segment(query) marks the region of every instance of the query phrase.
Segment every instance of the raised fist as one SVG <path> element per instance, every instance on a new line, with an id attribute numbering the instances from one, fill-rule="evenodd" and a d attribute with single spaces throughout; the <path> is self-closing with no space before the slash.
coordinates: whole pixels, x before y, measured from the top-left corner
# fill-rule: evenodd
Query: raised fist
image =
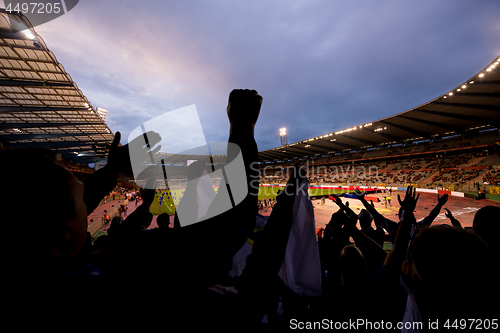
<path id="1" fill-rule="evenodd" d="M 253 130 L 259 115 L 263 98 L 254 90 L 247 90 L 235 89 L 230 94 L 227 109 L 228 116 L 232 129 L 237 128 L 238 130 L 243 129 L 249 129 Z"/>

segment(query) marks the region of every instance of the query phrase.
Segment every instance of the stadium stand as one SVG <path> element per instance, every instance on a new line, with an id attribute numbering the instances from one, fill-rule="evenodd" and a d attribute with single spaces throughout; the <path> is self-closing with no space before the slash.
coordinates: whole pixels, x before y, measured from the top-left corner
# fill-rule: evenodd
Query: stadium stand
<path id="1" fill-rule="evenodd" d="M 433 142 L 426 142 L 399 148 L 380 148 L 373 154 L 371 150 L 360 159 L 361 154 L 348 155 L 353 159 L 342 158 L 332 163 L 328 157 L 317 159 L 304 158 L 299 161 L 305 166 L 309 166 L 309 180 L 314 183 L 333 185 L 337 184 L 352 185 L 373 185 L 393 187 L 403 187 L 408 184 L 413 184 L 418 187 L 432 188 L 443 187 L 464 191 L 475 191 L 473 184 L 477 182 L 488 191 L 491 184 L 483 180 L 490 170 L 500 167 L 500 159 L 498 155 L 497 144 L 500 138 L 499 132 L 495 128 L 494 132 L 478 133 L 467 140 L 437 140 Z M 292 166 L 294 162 L 286 161 L 271 163 L 266 163 L 261 169 L 262 175 L 260 179 L 260 183 L 282 183 L 286 182 L 286 177 L 276 177 L 275 174 L 283 174 L 283 170 Z"/>
<path id="2" fill-rule="evenodd" d="M 114 135 L 98 113 L 96 109 L 84 95 L 47 46 L 41 36 L 36 33 L 28 19 L 22 14 L 10 13 L 0 8 L 0 67 L 2 71 L 0 82 L 0 146 L 19 147 L 41 147 L 53 149 L 60 159 L 77 163 L 86 164 L 105 160 Z"/>

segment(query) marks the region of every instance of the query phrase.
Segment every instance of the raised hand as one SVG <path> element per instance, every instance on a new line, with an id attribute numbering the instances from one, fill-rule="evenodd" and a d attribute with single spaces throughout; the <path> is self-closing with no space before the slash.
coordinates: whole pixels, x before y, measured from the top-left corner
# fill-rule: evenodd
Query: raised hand
<path id="1" fill-rule="evenodd" d="M 454 218 L 452 214 L 451 211 L 448 210 L 450 209 L 445 208 L 446 211 L 445 216 L 451 220 L 451 219 L 455 219 Z"/>
<path id="2" fill-rule="evenodd" d="M 160 145 L 153 150 L 151 149 L 162 140 L 159 134 L 155 132 L 149 131 L 143 135 L 139 136 L 124 146 L 119 146 L 121 137 L 121 133 L 116 131 L 114 139 L 109 151 L 107 167 L 118 173 L 132 174 L 132 167 L 130 155 L 133 154 L 134 159 L 144 161 L 152 162 L 150 160 L 153 155 L 161 149 Z M 147 137 L 147 141 L 149 145 L 144 145 L 145 137 Z"/>
<path id="3" fill-rule="evenodd" d="M 333 198 L 333 200 L 342 210 L 345 206 L 342 202 L 340 197 L 336 194 L 333 193 L 329 195 Z"/>
<path id="4" fill-rule="evenodd" d="M 438 204 L 440 204 L 442 206 L 448 201 L 449 195 L 445 193 L 446 194 L 444 194 L 440 197 L 438 193 Z"/>
<path id="5" fill-rule="evenodd" d="M 360 188 L 356 188 L 354 192 L 354 193 L 357 197 L 359 200 L 363 200 L 365 196 L 365 192 L 360 190 L 358 189 Z"/>
<path id="6" fill-rule="evenodd" d="M 461 223 L 457 220 L 447 208 L 445 208 L 446 212 L 445 215 L 450 221 L 453 226 L 462 228 L 462 227 Z"/>
<path id="7" fill-rule="evenodd" d="M 241 131 L 246 131 L 250 130 L 252 134 L 259 115 L 263 98 L 254 90 L 247 90 L 235 89 L 230 93 L 227 108 L 227 112 L 231 127 L 231 133 L 232 135 L 234 130 Z"/>
<path id="8" fill-rule="evenodd" d="M 341 210 L 345 212 L 350 219 L 354 219 L 354 222 L 356 222 L 357 218 L 357 214 L 354 213 L 351 208 L 344 204 L 339 196 L 335 194 L 330 194 L 330 196 L 334 198 L 334 202 L 338 205 Z"/>
<path id="9" fill-rule="evenodd" d="M 409 212 L 413 212 L 415 208 L 420 194 L 416 194 L 416 189 L 413 189 L 412 186 L 408 186 L 406 192 L 406 194 L 404 200 L 401 200 L 400 195 L 397 196 L 399 202 L 401 206 L 405 211 Z"/>

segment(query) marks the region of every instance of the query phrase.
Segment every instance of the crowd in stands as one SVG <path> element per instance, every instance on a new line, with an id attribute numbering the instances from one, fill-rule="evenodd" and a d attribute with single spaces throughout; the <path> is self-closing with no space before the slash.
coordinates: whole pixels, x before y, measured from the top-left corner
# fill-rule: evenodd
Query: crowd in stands
<path id="1" fill-rule="evenodd" d="M 106 166 L 90 175 L 82 183 L 66 168 L 56 162 L 53 151 L 41 149 L 10 149 L 0 151 L 2 175 L 10 175 L 4 182 L 1 196 L 3 225 L 2 249 L 4 274 L 4 325 L 27 326 L 31 324 L 38 329 L 59 327 L 79 329 L 206 330 L 213 328 L 233 332 L 266 329 L 271 331 L 321 325 L 352 330 L 349 321 L 367 320 L 373 325 L 403 323 L 404 328 L 413 327 L 419 332 L 438 320 L 442 326 L 449 320 L 472 318 L 491 321 L 498 316 L 498 283 L 494 280 L 498 258 L 499 207 L 487 207 L 477 212 L 472 231 L 464 230 L 455 219 L 454 226 L 431 226 L 433 215 L 421 221 L 415 221 L 414 212 L 419 196 L 409 187 L 404 198 L 397 198 L 401 207 L 397 222 L 385 219 L 357 192 L 366 209 L 360 217 L 335 196 L 338 207 L 320 240 L 316 238 L 309 199 L 300 190 L 308 185 L 306 169 L 295 166 L 287 178 L 287 186 L 279 194 L 269 217 L 265 219 L 258 214 L 258 188 L 252 185 L 260 176 L 251 166 L 259 158 L 253 131 L 260 112 L 262 97 L 254 90 L 233 90 L 230 95 L 227 111 L 230 124 L 229 141 L 239 145 L 246 170 L 248 194 L 240 202 L 217 214 L 212 211 L 229 195 L 227 187 L 222 185 L 206 214 L 188 221 L 176 214 L 175 228 L 161 227 L 148 230 L 152 217 L 149 210 L 156 192 L 147 183 L 141 191 L 142 203 L 122 221 L 113 221 L 107 237 L 92 245 L 86 230 L 86 217 L 115 186 L 121 174 L 132 173 L 127 145 L 119 147 L 120 134 L 116 134 Z M 39 179 L 45 191 L 41 199 L 31 203 L 29 214 L 24 214 L 26 203 L 22 199 L 32 177 Z M 181 203 L 197 213 L 202 206 L 188 187 Z M 244 258 L 244 270 L 231 277 L 235 258 L 252 243 L 251 249 Z M 381 248 L 380 227 L 390 234 L 393 246 L 388 254 Z M 448 197 L 442 196 L 430 213 L 437 215 Z M 147 132 L 151 148 L 161 140 L 157 133 Z M 142 147 L 139 152 L 148 158 L 148 147 Z M 370 231 L 372 217 L 378 230 Z M 295 270 L 283 270 L 284 264 L 293 266 Z M 359 326 L 360 330 L 373 331 L 367 326 Z M 303 237 L 292 237 L 297 231 Z M 313 265 L 317 270 L 304 269 Z M 359 219 L 362 229 L 356 227 Z"/>
<path id="2" fill-rule="evenodd" d="M 495 177 L 491 177 L 493 168 L 500 167 L 500 159 L 493 149 L 489 152 L 478 151 L 474 152 L 466 152 L 462 154 L 419 157 L 411 156 L 407 158 L 400 157 L 388 160 L 374 161 L 363 160 L 349 161 L 345 163 L 328 164 L 329 158 L 303 160 L 299 162 L 308 170 L 308 179 L 312 184 L 327 185 L 338 185 L 389 186 L 402 187 L 408 184 L 416 184 L 420 187 L 433 188 L 450 186 L 456 190 L 468 191 L 476 181 L 489 186 L 495 186 L 500 184 Z M 286 184 L 288 171 L 292 166 L 290 162 L 284 162 L 273 165 L 267 165 L 261 168 L 260 184 Z M 386 153 L 402 153 L 395 150 L 390 150 Z"/>
<path id="3" fill-rule="evenodd" d="M 489 171 L 488 173 L 484 175 L 483 180 L 482 178 L 483 183 L 490 185 L 500 186 L 500 170 L 496 169 L 496 170 Z"/>
<path id="4" fill-rule="evenodd" d="M 86 164 L 81 163 L 77 163 L 65 160 L 60 160 L 59 162 L 70 170 L 70 171 L 74 172 L 93 173 L 91 172 L 95 171 Z"/>
<path id="5" fill-rule="evenodd" d="M 432 182 L 455 183 L 464 183 L 470 180 L 472 180 L 479 176 L 481 171 L 480 169 L 472 169 L 468 170 L 457 170 L 451 171 L 443 170 L 437 175 L 432 178 Z"/>

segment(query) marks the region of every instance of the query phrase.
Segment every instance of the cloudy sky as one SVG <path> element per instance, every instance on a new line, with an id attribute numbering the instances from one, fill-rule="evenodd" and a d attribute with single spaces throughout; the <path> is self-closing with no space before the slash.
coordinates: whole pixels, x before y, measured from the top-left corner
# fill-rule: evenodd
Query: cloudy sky
<path id="1" fill-rule="evenodd" d="M 263 97 L 263 104 L 255 135 L 260 150 L 280 146 L 278 128 L 287 127 L 289 143 L 380 119 L 410 109 L 435 98 L 464 82 L 488 65 L 500 52 L 500 0 L 461 1 L 451 0 L 362 0 L 251 0 L 176 0 L 167 1 L 81 0 L 73 10 L 61 17 L 35 28 L 92 104 L 108 109 L 108 124 L 112 131 L 122 131 L 122 143 L 126 144 L 128 135 L 138 126 L 154 117 L 195 103 L 207 141 L 226 141 L 228 134 L 228 123 L 225 111 L 229 92 L 235 88 L 256 89 Z"/>

